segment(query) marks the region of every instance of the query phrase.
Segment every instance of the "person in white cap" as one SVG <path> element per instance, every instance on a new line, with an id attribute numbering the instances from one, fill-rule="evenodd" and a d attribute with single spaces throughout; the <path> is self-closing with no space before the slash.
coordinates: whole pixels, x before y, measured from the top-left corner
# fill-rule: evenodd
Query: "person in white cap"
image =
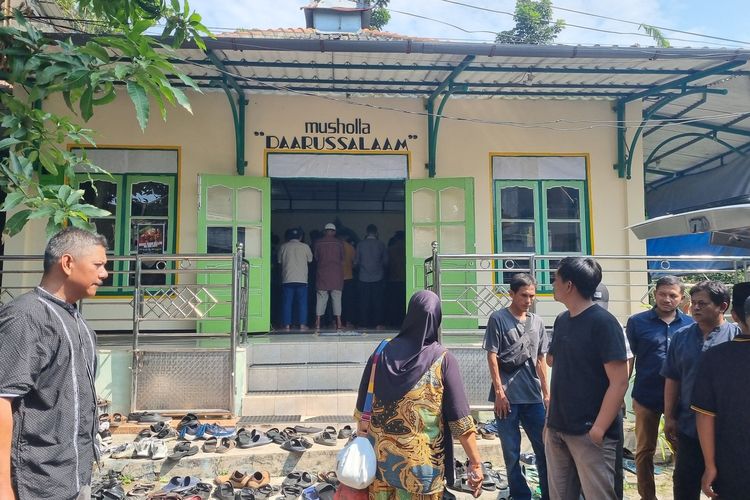
<path id="1" fill-rule="evenodd" d="M 326 310 L 329 294 L 331 298 L 337 329 L 341 329 L 341 299 L 344 279 L 343 274 L 344 246 L 342 242 L 336 238 L 336 226 L 332 223 L 327 223 L 324 228 L 326 234 L 315 243 L 314 250 L 314 257 L 317 264 L 316 277 L 316 288 L 317 292 L 315 329 L 320 330 L 320 320 Z"/>

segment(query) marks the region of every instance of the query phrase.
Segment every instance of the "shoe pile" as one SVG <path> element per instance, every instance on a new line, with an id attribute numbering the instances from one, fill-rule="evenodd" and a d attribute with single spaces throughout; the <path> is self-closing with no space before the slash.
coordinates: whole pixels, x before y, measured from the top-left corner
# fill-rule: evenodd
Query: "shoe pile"
<path id="1" fill-rule="evenodd" d="M 281 487 L 281 498 L 285 500 L 293 500 L 301 497 L 307 500 L 314 500 L 318 499 L 327 500 L 332 500 L 339 484 L 335 471 L 320 473 L 314 476 L 307 472 L 291 471 L 283 481 Z"/>
<path id="2" fill-rule="evenodd" d="M 101 481 L 92 484 L 91 489 L 91 499 L 93 500 L 116 499 L 125 499 L 125 492 L 122 483 L 122 477 L 120 473 L 111 470 L 103 477 Z"/>
<path id="3" fill-rule="evenodd" d="M 143 496 L 138 498 L 153 500 L 205 500 L 209 498 L 213 490 L 213 485 L 203 482 L 200 478 L 193 476 L 174 476 L 160 490 Z"/>
<path id="4" fill-rule="evenodd" d="M 214 479 L 217 486 L 214 496 L 221 500 L 233 500 L 237 499 L 246 500 L 251 500 L 269 498 L 280 490 L 270 485 L 270 475 L 267 470 L 257 471 L 249 474 L 236 470 L 230 474 L 219 476 Z"/>
<path id="5" fill-rule="evenodd" d="M 327 446 L 335 446 L 337 443 L 337 439 L 350 439 L 353 433 L 353 429 L 350 425 L 346 425 L 337 431 L 334 426 L 328 426 L 323 429 L 311 426 L 297 425 L 293 427 L 287 427 L 280 431 L 278 428 L 271 428 L 265 433 L 269 441 L 280 445 L 282 449 L 292 452 L 301 453 L 312 447 L 313 443 L 302 434 L 316 434 L 313 438 L 313 442 Z"/>
<path id="6" fill-rule="evenodd" d="M 125 443 L 110 450 L 111 457 L 115 459 L 134 458 L 149 458 L 153 460 L 159 460 L 167 458 L 167 442 L 172 441 L 177 439 L 178 435 L 177 431 L 171 428 L 169 422 L 163 421 L 158 421 L 146 429 L 141 430 L 132 443 Z"/>
<path id="7" fill-rule="evenodd" d="M 482 490 L 491 492 L 498 491 L 497 500 L 505 500 L 510 499 L 509 489 L 506 477 L 499 470 L 494 470 L 491 462 L 486 461 L 482 463 L 482 471 L 484 478 L 482 484 Z M 468 460 L 463 463 L 456 460 L 454 465 L 455 481 L 451 486 L 455 491 L 469 492 L 473 492 L 468 483 Z"/>

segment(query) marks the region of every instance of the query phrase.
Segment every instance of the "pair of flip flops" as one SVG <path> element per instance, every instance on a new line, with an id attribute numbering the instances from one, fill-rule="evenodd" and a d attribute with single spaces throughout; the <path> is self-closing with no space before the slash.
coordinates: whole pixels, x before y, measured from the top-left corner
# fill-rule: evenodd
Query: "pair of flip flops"
<path id="1" fill-rule="evenodd" d="M 236 446 L 235 439 L 226 437 L 220 438 L 212 437 L 205 441 L 202 448 L 205 453 L 225 453 L 232 449 Z"/>
<path id="2" fill-rule="evenodd" d="M 280 445 L 294 438 L 298 438 L 299 436 L 295 429 L 290 427 L 287 427 L 282 431 L 275 427 L 266 431 L 266 436 L 270 439 L 275 443 Z"/>
<path id="3" fill-rule="evenodd" d="M 308 472 L 304 471 L 291 471 L 285 478 L 282 482 L 282 487 L 288 486 L 292 486 L 299 487 L 300 491 L 314 484 L 313 476 Z"/>
<path id="4" fill-rule="evenodd" d="M 237 447 L 244 449 L 262 446 L 274 442 L 268 436 L 254 429 L 248 430 L 245 428 L 240 428 L 237 432 L 236 443 L 237 441 Z"/>
<path id="5" fill-rule="evenodd" d="M 333 486 L 327 483 L 318 483 L 303 490 L 302 497 L 305 500 L 333 500 L 336 490 Z"/>
<path id="6" fill-rule="evenodd" d="M 178 461 L 183 458 L 197 454 L 199 450 L 197 446 L 192 445 L 188 442 L 180 442 L 175 445 L 171 454 L 167 458 L 173 461 Z"/>
<path id="7" fill-rule="evenodd" d="M 299 453 L 303 453 L 314 445 L 307 439 L 303 437 L 296 437 L 288 440 L 281 444 L 281 448 L 287 451 Z"/>
<path id="8" fill-rule="evenodd" d="M 327 446 L 335 446 L 337 443 L 336 430 L 332 426 L 328 426 L 324 431 L 318 434 L 314 438 L 314 442 L 320 444 Z"/>

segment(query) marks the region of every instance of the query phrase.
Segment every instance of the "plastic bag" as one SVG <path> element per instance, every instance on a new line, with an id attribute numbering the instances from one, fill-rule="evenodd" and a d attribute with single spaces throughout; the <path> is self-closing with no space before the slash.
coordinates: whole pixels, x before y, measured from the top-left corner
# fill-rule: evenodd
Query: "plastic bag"
<path id="1" fill-rule="evenodd" d="M 337 457 L 336 472 L 338 478 L 340 482 L 352 488 L 359 489 L 367 488 L 374 480 L 377 466 L 375 454 L 373 447 L 368 439 L 360 436 L 355 438 L 340 451 Z"/>

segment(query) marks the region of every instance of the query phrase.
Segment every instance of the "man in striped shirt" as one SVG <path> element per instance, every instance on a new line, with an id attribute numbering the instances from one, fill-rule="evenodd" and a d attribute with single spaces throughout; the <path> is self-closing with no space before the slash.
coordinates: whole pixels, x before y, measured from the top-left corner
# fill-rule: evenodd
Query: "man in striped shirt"
<path id="1" fill-rule="evenodd" d="M 41 499 L 82 500 L 89 498 L 93 463 L 97 458 L 94 437 L 97 429 L 95 384 L 96 366 L 96 334 L 82 318 L 76 306 L 79 300 L 94 296 L 108 274 L 105 268 L 107 242 L 103 236 L 75 228 L 68 228 L 53 236 L 46 247 L 44 258 L 44 273 L 39 286 L 0 308 L 0 498 L 23 500 Z"/>

